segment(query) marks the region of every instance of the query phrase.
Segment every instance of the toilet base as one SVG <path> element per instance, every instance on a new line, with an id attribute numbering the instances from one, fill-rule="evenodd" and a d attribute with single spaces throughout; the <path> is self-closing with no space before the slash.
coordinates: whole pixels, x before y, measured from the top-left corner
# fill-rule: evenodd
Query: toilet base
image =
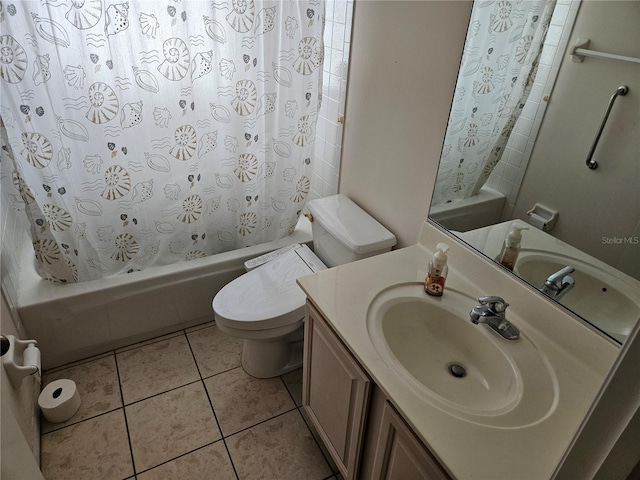
<path id="1" fill-rule="evenodd" d="M 257 378 L 270 378 L 279 376 L 301 367 L 303 359 L 303 339 L 304 331 L 302 327 L 285 337 L 269 341 L 259 340 L 261 341 L 245 339 L 243 343 L 242 358 L 242 368 L 250 375 Z"/>

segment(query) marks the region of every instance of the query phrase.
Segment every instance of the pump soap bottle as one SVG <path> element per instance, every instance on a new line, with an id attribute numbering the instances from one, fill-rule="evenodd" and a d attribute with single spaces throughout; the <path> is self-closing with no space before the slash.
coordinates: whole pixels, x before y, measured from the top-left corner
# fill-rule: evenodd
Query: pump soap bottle
<path id="1" fill-rule="evenodd" d="M 448 245 L 440 242 L 436 247 L 436 252 L 432 260 L 429 262 L 427 274 L 424 285 L 425 291 L 428 294 L 435 296 L 443 296 L 446 278 L 448 272 L 447 259 L 447 253 L 449 249 Z"/>
<path id="2" fill-rule="evenodd" d="M 528 230 L 528 227 L 517 224 L 512 224 L 511 229 L 504 242 L 501 250 L 496 260 L 501 264 L 510 270 L 513 271 L 521 248 L 522 230 Z"/>

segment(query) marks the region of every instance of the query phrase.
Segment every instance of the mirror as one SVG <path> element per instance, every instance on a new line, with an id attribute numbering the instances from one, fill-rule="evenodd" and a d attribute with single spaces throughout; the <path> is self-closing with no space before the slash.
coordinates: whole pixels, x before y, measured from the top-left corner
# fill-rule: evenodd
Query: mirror
<path id="1" fill-rule="evenodd" d="M 640 121 L 640 65 L 635 62 L 596 56 L 571 55 L 575 45 L 589 39 L 585 49 L 640 59 L 639 2 L 578 0 L 499 2 L 475 0 L 428 218 L 494 261 L 501 261 L 500 252 L 514 225 L 522 226 L 520 248 L 515 264 L 504 266 L 544 294 L 566 307 L 621 344 L 640 317 Z M 620 85 L 628 86 L 628 94 L 615 97 L 597 145 L 593 143 L 614 94 Z M 598 167 L 591 170 L 585 162 L 591 148 Z M 537 60 L 525 57 L 535 49 L 538 40 L 542 50 Z M 536 23 L 544 22 L 549 5 L 552 9 L 547 25 L 536 31 Z M 517 91 L 519 81 L 531 73 L 522 91 Z"/>

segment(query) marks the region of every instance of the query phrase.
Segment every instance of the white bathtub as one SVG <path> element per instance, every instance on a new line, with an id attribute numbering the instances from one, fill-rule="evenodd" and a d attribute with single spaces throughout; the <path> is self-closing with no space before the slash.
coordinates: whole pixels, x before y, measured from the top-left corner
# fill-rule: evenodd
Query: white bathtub
<path id="1" fill-rule="evenodd" d="M 461 200 L 434 206 L 430 209 L 429 217 L 449 229 L 454 231 L 463 232 L 483 227 L 501 222 L 506 199 L 505 195 L 498 191 L 488 187 L 482 187 L 477 195 L 473 197 Z"/>
<path id="2" fill-rule="evenodd" d="M 286 238 L 271 242 L 209 257 L 83 283 L 62 285 L 43 280 L 36 273 L 34 268 L 23 268 L 20 273 L 17 310 L 29 338 L 35 338 L 41 351 L 43 368 L 51 368 L 194 325 L 213 320 L 211 303 L 214 296 L 225 284 L 244 273 L 243 263 L 249 259 L 293 243 L 311 243 L 311 225 L 302 216 L 295 231 Z"/>

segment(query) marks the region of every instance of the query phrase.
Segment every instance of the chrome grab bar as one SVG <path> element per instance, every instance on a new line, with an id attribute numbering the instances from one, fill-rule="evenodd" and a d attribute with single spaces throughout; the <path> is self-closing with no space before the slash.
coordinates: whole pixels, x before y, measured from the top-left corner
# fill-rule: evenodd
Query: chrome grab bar
<path id="1" fill-rule="evenodd" d="M 611 97 L 608 104 L 607 109 L 601 123 L 600 127 L 590 149 L 586 160 L 586 164 L 589 169 L 596 169 L 598 166 L 598 162 L 592 159 L 594 153 L 607 120 L 615 100 L 618 95 L 623 96 L 627 94 L 629 90 L 626 85 L 621 85 L 617 89 Z"/>

